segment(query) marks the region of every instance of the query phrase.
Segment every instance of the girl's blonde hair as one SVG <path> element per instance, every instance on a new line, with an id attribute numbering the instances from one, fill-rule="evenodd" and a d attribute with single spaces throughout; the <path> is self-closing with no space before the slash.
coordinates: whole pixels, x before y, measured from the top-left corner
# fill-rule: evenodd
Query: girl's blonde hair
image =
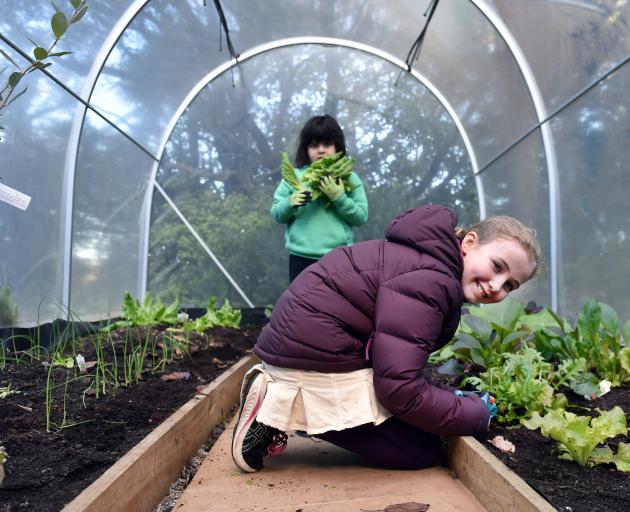
<path id="1" fill-rule="evenodd" d="M 504 239 L 517 241 L 535 263 L 534 269 L 530 278 L 535 276 L 542 272 L 542 251 L 536 236 L 536 231 L 512 217 L 503 215 L 487 217 L 486 219 L 469 228 L 464 228 L 460 227 L 456 228 L 456 236 L 461 241 L 469 231 L 473 231 L 477 233 L 479 243 L 484 244 L 489 243 L 497 239 Z"/>

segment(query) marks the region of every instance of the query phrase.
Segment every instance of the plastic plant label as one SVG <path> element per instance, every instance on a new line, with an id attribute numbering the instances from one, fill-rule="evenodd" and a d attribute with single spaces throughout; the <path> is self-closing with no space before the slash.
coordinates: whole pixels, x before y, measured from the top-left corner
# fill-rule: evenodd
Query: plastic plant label
<path id="1" fill-rule="evenodd" d="M 0 201 L 7 203 L 22 210 L 26 210 L 31 200 L 31 197 L 16 190 L 12 188 L 0 183 Z"/>

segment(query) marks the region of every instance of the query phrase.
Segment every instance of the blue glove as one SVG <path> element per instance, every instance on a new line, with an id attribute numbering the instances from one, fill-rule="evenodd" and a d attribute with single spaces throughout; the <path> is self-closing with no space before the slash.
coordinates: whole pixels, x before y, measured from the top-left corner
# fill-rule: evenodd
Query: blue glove
<path id="1" fill-rule="evenodd" d="M 457 396 L 476 396 L 482 400 L 486 405 L 488 409 L 490 416 L 489 421 L 496 417 L 497 412 L 498 408 L 495 402 L 495 398 L 487 392 L 479 391 L 463 391 L 458 389 L 453 392 Z"/>

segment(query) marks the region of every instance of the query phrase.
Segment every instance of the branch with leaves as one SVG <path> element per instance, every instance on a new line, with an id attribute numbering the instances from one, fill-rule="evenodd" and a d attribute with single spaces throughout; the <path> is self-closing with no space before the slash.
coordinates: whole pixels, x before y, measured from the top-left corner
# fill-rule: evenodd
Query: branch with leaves
<path id="1" fill-rule="evenodd" d="M 27 67 L 23 69 L 4 51 L 0 49 L 1 55 L 19 70 L 11 73 L 5 85 L 0 91 L 0 111 L 6 108 L 26 92 L 28 87 L 26 86 L 18 93 L 14 95 L 18 85 L 26 75 L 38 69 L 42 70 L 52 65 L 52 62 L 46 62 L 46 60 L 52 57 L 61 57 L 73 52 L 65 51 L 53 52 L 54 48 L 67 31 L 71 25 L 75 24 L 83 18 L 87 11 L 88 7 L 86 0 L 69 0 L 75 10 L 69 18 L 52 1 L 51 3 L 56 12 L 51 19 L 51 25 L 52 31 L 55 37 L 54 41 L 46 48 L 33 41 L 30 37 L 28 38 L 35 46 L 33 53 L 35 60 Z"/>

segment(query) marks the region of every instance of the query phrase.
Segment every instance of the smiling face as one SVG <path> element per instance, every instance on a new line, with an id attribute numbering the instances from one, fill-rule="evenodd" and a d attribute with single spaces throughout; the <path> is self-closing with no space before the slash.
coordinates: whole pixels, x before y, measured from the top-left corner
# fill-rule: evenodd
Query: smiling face
<path id="1" fill-rule="evenodd" d="M 334 155 L 336 152 L 336 148 L 334 143 L 311 142 L 308 146 L 307 151 L 311 162 L 314 162 L 324 157 Z"/>
<path id="2" fill-rule="evenodd" d="M 462 241 L 461 250 L 464 261 L 464 268 L 462 278 L 462 284 L 465 301 L 472 304 L 481 303 L 493 303 L 500 302 L 512 291 L 524 284 L 531 276 L 535 269 L 535 263 L 522 246 L 515 240 L 511 239 L 499 238 L 484 244 L 479 244 L 477 232 L 469 231 Z"/>

